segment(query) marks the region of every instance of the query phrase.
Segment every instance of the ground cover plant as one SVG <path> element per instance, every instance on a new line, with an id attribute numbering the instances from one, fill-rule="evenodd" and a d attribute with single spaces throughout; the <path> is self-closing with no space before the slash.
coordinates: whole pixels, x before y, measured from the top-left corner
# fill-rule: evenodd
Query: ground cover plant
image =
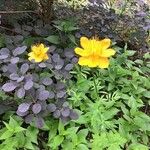
<path id="1" fill-rule="evenodd" d="M 150 76 L 149 29 L 149 9 L 147 1 L 140 1 L 136 4 L 135 1 L 115 1 L 109 0 L 105 1 L 93 0 L 88 1 L 84 0 L 79 3 L 75 0 L 71 0 L 48 1 L 38 1 L 30 0 L 25 2 L 11 1 L 12 4 L 18 3 L 14 8 L 19 7 L 19 16 L 14 19 L 11 18 L 7 21 L 3 16 L 4 13 L 11 13 L 3 10 L 0 28 L 0 105 L 0 150 L 108 150 L 150 150 L 150 130 L 149 126 L 150 122 Z M 69 13 L 65 16 L 66 10 L 61 9 L 63 4 L 67 8 Z M 38 17 L 35 13 L 33 9 L 39 7 Z M 25 15 L 20 9 L 25 5 Z M 53 9 L 47 10 L 50 5 L 53 5 Z M 6 5 L 3 1 L 0 8 Z M 50 21 L 55 13 L 56 18 Z M 18 13 L 11 9 L 12 13 Z M 51 15 L 48 11 L 54 11 Z M 67 17 L 70 13 L 70 18 Z"/>

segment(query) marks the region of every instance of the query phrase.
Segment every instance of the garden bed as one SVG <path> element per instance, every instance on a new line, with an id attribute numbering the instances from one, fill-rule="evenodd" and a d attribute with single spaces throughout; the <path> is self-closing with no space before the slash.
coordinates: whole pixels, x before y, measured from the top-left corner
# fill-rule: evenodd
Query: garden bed
<path id="1" fill-rule="evenodd" d="M 133 1 L 132 5 L 128 2 L 123 5 L 123 10 L 113 5 L 114 9 L 109 5 L 112 3 L 96 3 L 83 6 L 75 1 L 72 8 L 56 4 L 54 13 L 56 18 L 50 17 L 51 21 L 41 19 L 41 15 L 33 10 L 36 6 L 32 7 L 31 12 L 16 12 L 17 18 L 14 13 L 8 14 L 4 9 L 5 15 L 3 12 L 0 28 L 0 73 L 1 78 L 0 91 L 0 150 L 7 150 L 88 150 L 148 150 L 150 147 L 150 131 L 149 127 L 150 121 L 150 77 L 150 61 L 149 47 L 150 43 L 149 12 L 147 3 L 138 3 L 138 9 L 133 12 L 131 10 L 137 6 Z M 25 8 L 31 6 L 26 3 Z M 70 6 L 72 1 L 68 1 Z"/>

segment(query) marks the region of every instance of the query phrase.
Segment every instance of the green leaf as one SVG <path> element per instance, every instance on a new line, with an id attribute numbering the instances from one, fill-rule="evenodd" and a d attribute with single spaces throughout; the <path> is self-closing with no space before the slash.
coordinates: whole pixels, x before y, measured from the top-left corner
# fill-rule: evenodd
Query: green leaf
<path id="1" fill-rule="evenodd" d="M 39 130 L 37 128 L 30 126 L 29 126 L 26 131 L 26 136 L 28 140 L 28 141 L 32 142 L 36 144 L 38 144 L 37 139 L 38 134 Z M 29 144 L 29 143 L 28 142 L 28 144 Z"/>
<path id="2" fill-rule="evenodd" d="M 67 29 L 67 31 L 71 31 L 69 32 L 74 31 L 80 28 L 72 26 L 71 27 L 70 25 Z"/>
<path id="3" fill-rule="evenodd" d="M 23 147 L 24 147 L 25 141 L 26 139 L 23 132 L 20 132 L 16 134 L 17 135 L 13 137 L 16 142 L 17 140 L 17 147 L 19 148 L 20 146 L 20 148 Z M 20 139 L 20 137 L 21 137 L 21 138 Z"/>
<path id="4" fill-rule="evenodd" d="M 144 97 L 149 98 L 150 98 L 150 91 L 147 91 L 143 92 Z"/>
<path id="5" fill-rule="evenodd" d="M 21 127 L 17 127 L 14 129 L 14 133 L 21 132 L 21 131 L 25 131 L 26 129 Z"/>
<path id="6" fill-rule="evenodd" d="M 104 115 L 104 119 L 107 120 L 112 118 L 120 111 L 116 108 L 112 108 L 107 111 L 105 111 L 103 115 Z"/>
<path id="7" fill-rule="evenodd" d="M 3 146 L 4 146 L 2 150 L 16 150 L 17 147 L 18 149 L 17 144 L 18 144 L 15 138 L 13 137 L 7 139 L 3 142 Z"/>
<path id="8" fill-rule="evenodd" d="M 7 129 L 11 132 L 15 131 L 14 130 L 8 123 L 4 122 L 5 125 Z"/>
<path id="9" fill-rule="evenodd" d="M 86 137 L 88 133 L 88 129 L 84 129 L 80 130 L 77 134 L 79 143 L 80 142 L 81 143 L 87 143 L 86 138 Z"/>
<path id="10" fill-rule="evenodd" d="M 15 120 L 11 117 L 10 116 L 9 125 L 12 126 L 10 127 L 14 129 L 19 126 L 20 126 L 16 120 Z"/>
<path id="11" fill-rule="evenodd" d="M 129 56 L 133 56 L 136 52 L 137 51 L 130 50 L 126 50 L 126 55 Z"/>
<path id="12" fill-rule="evenodd" d="M 64 125 L 60 119 L 59 123 L 58 128 L 59 133 L 62 134 L 63 134 L 65 130 L 64 129 Z"/>
<path id="13" fill-rule="evenodd" d="M 24 44 L 28 46 L 31 46 L 32 44 L 37 42 L 38 40 L 38 42 L 42 40 L 44 40 L 40 37 L 28 37 L 23 41 L 23 45 Z"/>
<path id="14" fill-rule="evenodd" d="M 142 144 L 138 143 L 135 143 L 131 144 L 128 148 L 128 150 L 148 150 L 150 149 L 146 146 Z"/>
<path id="15" fill-rule="evenodd" d="M 73 143 L 68 140 L 65 140 L 62 144 L 62 146 L 63 150 L 73 150 L 74 148 L 74 147 Z"/>
<path id="16" fill-rule="evenodd" d="M 89 150 L 89 148 L 84 144 L 80 144 L 78 145 L 76 150 Z"/>
<path id="17" fill-rule="evenodd" d="M 58 136 L 55 136 L 53 140 L 50 144 L 50 148 L 51 146 L 54 150 L 63 142 L 64 138 L 64 137 L 60 135 L 56 135 Z"/>
<path id="18" fill-rule="evenodd" d="M 24 146 L 26 148 L 31 150 L 35 150 L 35 149 L 31 141 L 30 140 L 26 140 L 26 142 Z"/>
<path id="19" fill-rule="evenodd" d="M 150 59 L 150 53 L 148 52 L 146 53 L 145 53 L 143 57 L 146 59 Z"/>
<path id="20" fill-rule="evenodd" d="M 76 43 L 75 36 L 71 34 L 68 35 L 68 36 L 71 41 L 76 45 L 78 45 Z"/>
<path id="21" fill-rule="evenodd" d="M 8 130 L 7 130 L 1 135 L 0 140 L 2 140 L 7 139 L 11 137 L 11 135 L 12 137 L 14 133 Z"/>
<path id="22" fill-rule="evenodd" d="M 59 36 L 55 35 L 50 35 L 52 36 L 48 36 L 48 37 L 44 39 L 50 42 L 51 43 L 56 44 L 60 44 L 60 41 Z"/>

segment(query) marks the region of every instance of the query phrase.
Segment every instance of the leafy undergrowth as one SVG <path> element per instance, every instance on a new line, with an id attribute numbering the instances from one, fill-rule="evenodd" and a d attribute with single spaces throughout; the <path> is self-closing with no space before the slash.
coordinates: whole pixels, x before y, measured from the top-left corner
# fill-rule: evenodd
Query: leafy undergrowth
<path id="1" fill-rule="evenodd" d="M 95 150 L 102 150 L 106 149 L 113 150 L 121 149 L 138 150 L 148 150 L 150 146 L 149 144 L 150 128 L 149 130 L 150 119 L 149 115 L 150 81 L 149 75 L 150 71 L 150 66 L 149 61 L 150 57 L 149 53 L 145 53 L 143 57 L 134 60 L 137 51 L 127 50 L 127 44 L 124 48 L 120 48 L 114 45 L 113 47 L 116 51 L 116 56 L 110 59 L 110 65 L 108 69 L 99 69 L 97 68 L 91 69 L 87 67 L 80 67 L 76 62 L 72 63 L 68 62 L 76 57 L 74 55 L 68 48 L 66 53 L 51 46 L 52 52 L 50 52 L 49 57 L 52 57 L 52 62 L 36 63 L 28 61 L 26 57 L 27 47 L 21 47 L 13 50 L 11 55 L 3 54 L 4 50 L 9 50 L 5 48 L 1 48 L 1 67 L 7 67 L 1 70 L 1 84 L 3 83 L 1 94 L 1 111 L 3 123 L 1 123 L 0 138 L 1 144 L 0 149 L 4 150 L 27 149 L 47 149 L 58 150 L 56 149 L 69 150 L 86 150 L 90 149 Z M 16 65 L 18 70 L 18 75 L 25 76 L 33 73 L 39 76 L 38 80 L 22 80 L 21 83 L 16 81 L 21 78 L 14 74 L 12 65 Z M 28 94 L 31 88 L 32 89 L 38 90 L 43 93 L 49 92 L 49 96 L 42 94 L 34 97 L 34 101 L 30 100 Z M 10 85 L 6 87 L 4 85 L 10 80 L 10 84 L 17 82 L 18 84 L 14 86 Z M 69 70 L 68 79 L 64 76 L 58 76 Z M 61 59 L 61 63 L 53 62 L 57 60 L 58 56 L 66 59 L 65 60 Z M 32 87 L 30 83 L 29 86 L 25 85 L 27 81 L 33 82 Z M 15 112 L 19 104 L 17 114 L 23 117 L 23 118 L 18 117 Z M 25 90 L 26 92 L 18 92 L 20 88 Z M 55 96 L 50 98 L 51 95 L 52 89 Z M 67 63 L 72 64 L 70 69 L 70 67 L 66 67 Z M 77 114 L 73 113 L 72 109 L 76 109 Z M 67 117 L 78 120 L 67 120 Z M 48 67 L 50 63 L 53 67 L 48 69 Z M 17 107 L 11 106 L 12 102 Z M 16 56 L 20 58 L 16 62 Z M 13 90 L 17 90 L 15 94 L 13 94 Z M 48 115 L 42 114 L 48 111 Z M 67 85 L 64 91 L 64 84 Z M 73 64 L 75 68 L 71 69 Z M 46 79 L 44 82 L 42 76 Z M 56 70 L 60 71 L 55 74 Z M 32 70 L 36 67 L 36 71 Z M 49 81 L 53 80 L 53 84 Z M 26 86 L 30 88 L 26 90 Z M 57 89 L 60 85 L 61 89 Z M 57 52 L 57 57 L 54 58 Z"/>
<path id="2" fill-rule="evenodd" d="M 14 25 L 13 34 L 7 33 L 0 35 L 0 74 L 1 78 L 0 91 L 0 149 L 5 150 L 94 150 L 146 150 L 150 149 L 150 130 L 149 126 L 150 122 L 150 77 L 150 56 L 149 51 L 140 57 L 138 51 L 128 50 L 127 44 L 123 47 L 118 47 L 119 44 L 114 42 L 112 48 L 117 52 L 110 60 L 108 69 L 93 68 L 89 68 L 85 66 L 79 66 L 78 61 L 78 57 L 74 52 L 74 47 L 78 45 L 78 39 L 82 34 L 76 31 L 78 28 L 75 23 L 68 20 L 58 21 L 53 21 L 53 25 L 45 25 L 40 19 L 39 22 L 26 24 L 22 22 L 21 25 L 17 23 Z M 38 54 L 34 51 L 38 50 Z"/>

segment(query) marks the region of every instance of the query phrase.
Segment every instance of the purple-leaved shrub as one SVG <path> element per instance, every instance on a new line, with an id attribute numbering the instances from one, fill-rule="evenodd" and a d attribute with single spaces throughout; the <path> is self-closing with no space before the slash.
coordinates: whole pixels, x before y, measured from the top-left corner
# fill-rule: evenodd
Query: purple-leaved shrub
<path id="1" fill-rule="evenodd" d="M 29 61 L 27 56 L 28 52 L 27 46 L 20 46 L 20 47 L 8 49 L 9 48 L 1 48 L 0 53 L 1 81 L 2 79 L 1 85 L 1 89 L 16 101 L 18 102 L 18 107 L 16 111 L 17 115 L 18 115 L 24 118 L 26 123 L 30 123 L 35 120 L 36 126 L 40 128 L 44 125 L 44 120 L 43 118 L 51 114 L 55 118 L 60 118 L 63 122 L 68 121 L 71 119 L 77 119 L 78 115 L 74 109 L 70 108 L 67 102 L 67 84 L 71 76 L 69 72 L 73 69 L 75 62 L 76 64 L 77 59 L 74 54 L 73 49 L 58 49 L 54 46 L 49 46 L 49 50 L 48 52 L 49 60 L 38 63 L 33 62 L 35 61 Z"/>

